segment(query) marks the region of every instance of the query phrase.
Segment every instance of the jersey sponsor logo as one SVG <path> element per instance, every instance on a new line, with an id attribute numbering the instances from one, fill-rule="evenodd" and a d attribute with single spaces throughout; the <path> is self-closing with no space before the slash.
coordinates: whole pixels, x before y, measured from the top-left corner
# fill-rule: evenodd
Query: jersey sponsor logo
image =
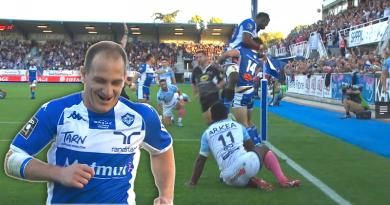
<path id="1" fill-rule="evenodd" d="M 211 130 L 210 128 L 209 135 L 213 135 L 218 134 L 221 132 L 231 129 L 233 129 L 237 128 L 237 125 L 233 122 L 230 122 L 223 124 L 216 126 L 214 126 Z"/>
<path id="2" fill-rule="evenodd" d="M 73 111 L 72 114 L 71 114 L 66 118 L 71 118 L 77 120 L 81 120 L 86 121 L 80 114 L 75 111 Z"/>
<path id="3" fill-rule="evenodd" d="M 139 135 L 142 133 L 140 132 L 133 132 L 128 135 L 127 135 L 122 132 L 118 131 L 114 131 L 113 135 L 114 134 L 115 135 L 119 135 L 123 136 L 123 144 L 131 144 L 131 137 L 134 136 Z"/>
<path id="4" fill-rule="evenodd" d="M 246 81 L 251 81 L 252 79 L 252 75 L 248 73 L 246 73 L 243 75 L 243 79 Z"/>
<path id="5" fill-rule="evenodd" d="M 38 119 L 33 116 L 25 125 L 20 131 L 19 133 L 26 139 L 28 139 L 31 134 L 36 126 L 38 122 Z"/>
<path id="6" fill-rule="evenodd" d="M 247 28 L 249 30 L 253 30 L 253 28 L 254 28 L 252 24 L 248 22 L 248 23 L 245 24 L 245 28 Z"/>
<path id="7" fill-rule="evenodd" d="M 129 113 L 124 114 L 126 115 L 121 116 L 122 122 L 129 127 L 133 124 L 134 120 L 135 117 L 133 117 L 135 116 Z"/>
<path id="8" fill-rule="evenodd" d="M 206 75 L 202 75 L 200 78 L 201 83 L 202 82 L 210 80 L 209 79 L 209 75 L 205 74 Z"/>
<path id="9" fill-rule="evenodd" d="M 66 131 L 60 133 L 63 134 L 63 142 L 61 142 L 61 145 L 70 146 L 72 147 L 85 149 L 87 147 L 83 146 L 87 137 L 88 136 L 82 136 L 78 134 L 74 133 L 74 131 Z"/>
<path id="10" fill-rule="evenodd" d="M 90 128 L 93 129 L 115 129 L 115 122 L 113 120 L 97 119 L 95 120 L 91 120 L 90 124 Z"/>
<path id="11" fill-rule="evenodd" d="M 112 147 L 111 151 L 117 153 L 131 153 L 135 152 L 138 148 L 137 146 L 133 147 L 129 146 L 126 146 L 122 147 Z"/>
<path id="12" fill-rule="evenodd" d="M 131 160 L 127 165 L 121 166 L 112 166 L 99 164 L 96 162 L 90 162 L 92 163 L 86 165 L 90 166 L 95 172 L 95 174 L 93 178 L 105 178 L 120 177 L 124 177 L 133 170 L 135 166 L 133 164 Z M 79 164 L 78 159 L 76 159 L 72 162 L 70 164 L 68 156 L 65 161 L 65 162 L 64 166 L 67 167 L 73 164 Z"/>

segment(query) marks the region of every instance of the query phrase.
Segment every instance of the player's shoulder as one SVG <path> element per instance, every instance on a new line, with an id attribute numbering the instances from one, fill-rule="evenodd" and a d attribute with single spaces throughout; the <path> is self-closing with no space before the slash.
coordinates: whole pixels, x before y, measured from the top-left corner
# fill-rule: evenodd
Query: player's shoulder
<path id="1" fill-rule="evenodd" d="M 57 122 L 61 117 L 65 109 L 81 103 L 82 101 L 81 93 L 79 92 L 77 93 L 76 93 L 59 98 L 51 100 L 47 102 L 41 106 L 38 112 L 38 115 L 42 117 L 45 116 L 46 119 L 50 121 Z"/>
<path id="2" fill-rule="evenodd" d="M 74 105 L 78 104 L 82 102 L 82 96 L 81 92 L 77 92 L 63 97 L 51 100 L 41 106 L 44 107 L 44 108 L 52 110 L 52 109 L 57 110 L 62 110 L 65 108 L 70 107 Z"/>

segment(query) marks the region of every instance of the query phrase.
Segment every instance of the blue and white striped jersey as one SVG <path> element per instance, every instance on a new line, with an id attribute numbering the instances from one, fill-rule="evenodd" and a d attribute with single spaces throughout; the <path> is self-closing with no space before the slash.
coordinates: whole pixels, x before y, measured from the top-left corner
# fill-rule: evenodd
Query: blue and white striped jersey
<path id="1" fill-rule="evenodd" d="M 31 81 L 37 80 L 37 67 L 35 66 L 31 66 L 28 68 L 28 72 L 29 82 L 33 82 Z"/>
<path id="2" fill-rule="evenodd" d="M 255 75 L 256 68 L 260 67 L 261 62 L 259 58 L 259 56 L 257 52 L 247 48 L 243 47 L 239 49 L 238 49 L 240 53 L 239 64 L 239 79 L 237 85 L 238 87 L 243 86 L 253 86 L 254 82 L 253 81 L 253 77 L 254 79 Z"/>
<path id="3" fill-rule="evenodd" d="M 243 37 L 243 33 L 247 33 L 251 34 L 253 38 L 257 37 L 257 28 L 256 24 L 253 19 L 249 18 L 250 19 L 247 19 L 242 22 L 236 27 L 231 39 L 229 42 L 229 47 L 232 49 L 241 48 L 242 46 Z"/>
<path id="4" fill-rule="evenodd" d="M 230 119 L 220 121 L 216 122 L 210 125 L 203 134 L 201 138 L 201 145 L 199 154 L 207 157 L 211 151 L 219 167 L 220 171 L 222 171 L 227 168 L 237 160 L 241 156 L 246 153 L 246 151 L 243 145 L 244 141 L 250 139 L 249 135 L 246 129 L 240 124 Z"/>
<path id="5" fill-rule="evenodd" d="M 153 68 L 148 65 L 149 64 L 144 63 L 140 65 L 139 72 L 141 75 L 138 83 L 138 87 L 139 86 L 151 87 L 150 86 L 154 78 L 154 72 Z"/>
<path id="6" fill-rule="evenodd" d="M 48 191 L 47 204 L 58 203 L 72 203 L 83 204 L 87 203 L 100 204 L 135 204 L 134 182 L 140 157 L 140 147 L 144 148 L 153 155 L 163 153 L 171 147 L 173 139 L 161 123 L 155 110 L 149 105 L 130 102 L 122 97 L 111 111 L 103 114 L 95 113 L 87 109 L 83 103 L 81 93 L 76 93 L 65 97 L 51 101 L 43 105 L 16 136 L 11 145 L 11 149 L 24 151 L 30 155 L 35 155 L 47 145 L 52 144 L 47 154 L 48 164 L 64 167 L 76 163 L 85 164 L 94 169 L 95 175 L 83 189 L 70 188 L 54 182 L 48 182 Z"/>

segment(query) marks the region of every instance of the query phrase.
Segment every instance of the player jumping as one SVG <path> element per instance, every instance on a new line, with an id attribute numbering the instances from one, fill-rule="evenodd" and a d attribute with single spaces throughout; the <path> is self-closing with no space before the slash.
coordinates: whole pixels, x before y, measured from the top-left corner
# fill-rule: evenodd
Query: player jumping
<path id="1" fill-rule="evenodd" d="M 219 63 L 230 57 L 239 58 L 239 69 L 238 76 L 235 72 L 235 79 L 229 79 L 229 83 L 234 85 L 235 84 L 233 101 L 232 106 L 232 111 L 236 120 L 245 126 L 252 140 L 256 144 L 261 143 L 256 126 L 251 122 L 251 116 L 253 108 L 253 97 L 255 92 L 253 79 L 257 72 L 257 70 L 260 66 L 260 62 L 259 53 L 251 49 L 243 47 L 237 49 L 233 49 L 226 52 L 219 58 Z"/>
<path id="2" fill-rule="evenodd" d="M 254 145 L 246 130 L 242 125 L 227 118 L 227 111 L 224 105 L 220 102 L 213 105 L 210 109 L 213 122 L 206 130 L 202 136 L 199 154 L 195 162 L 191 180 L 186 185 L 192 187 L 197 184 L 202 172 L 209 153 L 211 152 L 216 160 L 220 170 L 220 179 L 226 184 L 232 186 L 246 186 L 255 187 L 269 191 L 273 189 L 272 185 L 261 179 L 255 178 L 262 165 L 272 172 L 281 187 L 296 187 L 300 186 L 300 180 L 289 180 L 284 174 L 277 158 L 271 150 L 265 145 Z"/>

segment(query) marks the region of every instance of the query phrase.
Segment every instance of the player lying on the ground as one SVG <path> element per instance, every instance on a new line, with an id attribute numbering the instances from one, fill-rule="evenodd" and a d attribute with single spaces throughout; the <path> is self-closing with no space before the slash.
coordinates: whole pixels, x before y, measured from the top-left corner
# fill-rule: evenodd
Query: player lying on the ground
<path id="1" fill-rule="evenodd" d="M 164 126 L 165 125 L 171 125 L 172 123 L 173 111 L 174 109 L 178 110 L 178 125 L 179 127 L 183 127 L 182 120 L 184 116 L 185 112 L 184 105 L 185 104 L 184 100 L 180 100 L 179 97 L 179 93 L 177 93 L 178 90 L 176 86 L 172 84 L 168 84 L 166 80 L 162 78 L 159 82 L 159 84 L 160 88 L 157 94 L 158 105 L 158 109 L 160 113 L 162 113 Z"/>
<path id="2" fill-rule="evenodd" d="M 207 158 L 211 151 L 216 160 L 220 170 L 220 178 L 225 184 L 233 186 L 246 186 L 255 187 L 267 190 L 272 190 L 273 186 L 265 181 L 255 177 L 263 165 L 274 174 L 281 187 L 296 187 L 300 185 L 300 180 L 289 180 L 284 174 L 277 158 L 271 150 L 265 145 L 258 145 L 254 146 L 246 130 L 242 125 L 227 118 L 227 113 L 225 107 L 221 102 L 213 105 L 210 109 L 213 122 L 206 130 L 202 136 L 201 141 L 201 146 L 199 154 L 195 162 L 191 180 L 186 184 L 191 187 L 196 185 L 201 175 Z"/>

